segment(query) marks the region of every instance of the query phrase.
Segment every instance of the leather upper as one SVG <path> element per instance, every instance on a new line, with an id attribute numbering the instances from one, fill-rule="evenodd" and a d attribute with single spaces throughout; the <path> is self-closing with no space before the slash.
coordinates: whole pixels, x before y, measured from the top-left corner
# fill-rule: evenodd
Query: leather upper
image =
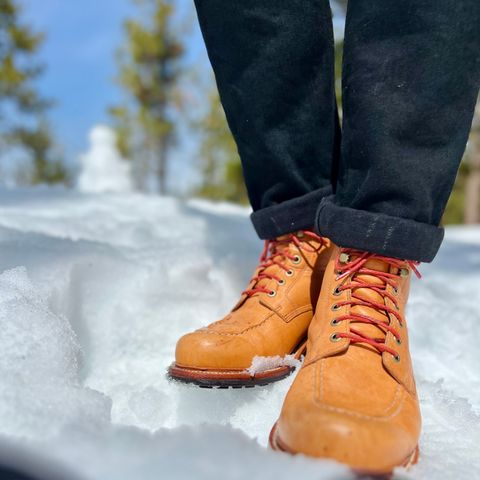
<path id="1" fill-rule="evenodd" d="M 314 307 L 318 298 L 324 271 L 329 258 L 330 242 L 325 239 L 317 240 L 305 233 L 301 232 L 296 234 L 297 242 L 292 241 L 292 234 L 273 241 L 267 256 L 276 253 L 275 260 L 282 265 L 273 263 L 265 268 L 262 262 L 255 272 L 246 290 L 230 313 L 220 320 L 184 336 L 178 341 L 176 349 L 176 366 L 189 368 L 226 370 L 245 370 L 250 366 L 255 356 L 283 356 L 292 352 L 305 339 L 308 327 L 312 319 Z M 277 254 L 285 250 L 286 256 Z"/>
<path id="2" fill-rule="evenodd" d="M 386 290 L 397 302 L 383 296 L 373 288 L 348 288 L 349 283 L 362 281 L 370 285 L 378 284 L 380 289 L 386 288 L 384 282 L 375 275 L 359 275 L 340 278 L 340 272 L 335 270 L 339 249 L 335 247 L 325 275 L 315 315 L 310 326 L 305 361 L 286 398 L 278 424 L 278 435 L 289 449 L 309 455 L 334 459 L 361 470 L 374 471 L 387 471 L 403 462 L 416 448 L 421 426 L 420 413 L 408 345 L 408 336 L 404 313 L 409 291 L 410 273 L 405 277 L 399 276 L 399 269 L 374 258 L 365 265 L 370 269 L 395 274 L 396 288 L 387 284 Z M 341 334 L 351 335 L 352 331 L 368 338 L 384 339 L 384 346 L 391 351 L 380 352 L 374 346 L 361 342 L 353 342 L 348 338 L 341 338 Z M 361 317 L 371 318 L 387 323 L 395 333 L 374 324 L 362 323 L 351 319 L 335 321 L 353 314 Z M 384 304 L 398 312 L 402 322 L 393 314 L 371 306 L 371 302 Z M 404 272 L 410 271 L 406 265 Z M 358 303 L 352 306 L 349 302 Z"/>

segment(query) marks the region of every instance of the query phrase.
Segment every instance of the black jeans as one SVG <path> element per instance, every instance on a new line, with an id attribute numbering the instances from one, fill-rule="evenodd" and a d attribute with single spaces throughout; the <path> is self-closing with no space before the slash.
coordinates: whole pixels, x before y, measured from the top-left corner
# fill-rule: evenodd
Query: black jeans
<path id="1" fill-rule="evenodd" d="M 238 146 L 253 212 L 252 221 L 260 238 L 271 238 L 300 229 L 313 228 L 339 245 L 412 260 L 432 261 L 443 239 L 443 229 L 439 226 L 467 140 L 480 83 L 480 0 L 350 0 L 347 14 L 343 66 L 343 128 L 340 134 L 334 91 L 334 45 L 329 0 L 196 0 L 197 13 L 229 125 Z"/>

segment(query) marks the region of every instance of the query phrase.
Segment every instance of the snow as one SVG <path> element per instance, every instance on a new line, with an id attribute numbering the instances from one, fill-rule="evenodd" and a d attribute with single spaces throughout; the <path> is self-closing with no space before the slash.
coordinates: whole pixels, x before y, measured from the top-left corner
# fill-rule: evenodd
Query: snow
<path id="1" fill-rule="evenodd" d="M 247 370 L 252 376 L 258 373 L 270 370 L 279 367 L 285 366 L 296 367 L 296 368 L 301 366 L 301 362 L 293 355 L 286 355 L 282 357 L 278 355 L 272 357 L 256 356 L 254 357 L 250 366 Z"/>
<path id="2" fill-rule="evenodd" d="M 40 189 L 0 190 L 0 397 L 0 457 L 7 447 L 55 462 L 86 480 L 155 479 L 287 479 L 301 475 L 303 479 L 349 479 L 348 470 L 333 463 L 281 454 L 266 449 L 269 431 L 276 418 L 293 377 L 267 387 L 241 390 L 205 390 L 168 381 L 164 372 L 173 358 L 175 342 L 180 335 L 222 316 L 233 304 L 251 274 L 262 246 L 250 227 L 247 208 L 201 201 L 184 201 L 130 193 L 89 194 L 55 189 Z M 399 471 L 398 478 L 455 480 L 471 478 L 480 468 L 480 312 L 478 306 L 480 279 L 480 227 L 447 229 L 446 241 L 435 263 L 421 266 L 424 279 L 414 282 L 408 314 L 412 349 L 424 419 L 420 463 L 407 473 Z"/>
<path id="3" fill-rule="evenodd" d="M 80 191 L 85 192 L 101 193 L 108 192 L 130 192 L 133 188 L 130 164 L 120 156 L 116 146 L 116 134 L 112 129 L 104 125 L 97 125 L 91 129 L 89 137 L 90 143 L 90 147 L 89 151 L 80 156 L 80 164 L 81 168 L 78 180 L 77 187 Z"/>

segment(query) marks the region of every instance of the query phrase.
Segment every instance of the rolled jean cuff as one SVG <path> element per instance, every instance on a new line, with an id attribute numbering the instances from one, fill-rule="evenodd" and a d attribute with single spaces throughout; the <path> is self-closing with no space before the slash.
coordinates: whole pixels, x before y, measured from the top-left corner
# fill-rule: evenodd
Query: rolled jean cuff
<path id="1" fill-rule="evenodd" d="M 263 208 L 252 213 L 250 217 L 257 234 L 262 239 L 273 239 L 279 236 L 305 229 L 313 229 L 315 223 L 316 213 L 321 200 L 325 197 L 331 195 L 332 191 L 331 187 L 327 186 L 304 195 L 272 206 Z"/>
<path id="2" fill-rule="evenodd" d="M 438 251 L 444 236 L 444 228 L 403 218 L 339 206 L 334 203 L 334 195 L 322 199 L 316 217 L 315 228 L 319 234 L 328 238 L 341 247 L 357 249 L 396 258 L 424 262 L 431 262 Z"/>

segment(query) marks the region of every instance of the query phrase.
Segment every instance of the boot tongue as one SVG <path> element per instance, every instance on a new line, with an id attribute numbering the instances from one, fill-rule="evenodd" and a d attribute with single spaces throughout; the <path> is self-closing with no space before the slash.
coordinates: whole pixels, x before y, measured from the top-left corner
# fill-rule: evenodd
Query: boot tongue
<path id="1" fill-rule="evenodd" d="M 389 272 L 390 268 L 390 266 L 387 262 L 375 258 L 371 259 L 370 259 L 365 263 L 364 268 L 381 272 Z"/>
<path id="2" fill-rule="evenodd" d="M 351 312 L 364 316 L 367 316 L 385 323 L 389 322 L 388 316 L 380 309 L 368 306 L 359 305 L 351 307 Z M 385 338 L 385 330 L 377 326 L 352 320 L 351 327 L 365 335 L 372 338 Z M 385 299 L 378 293 L 371 288 L 356 288 L 352 293 L 358 301 L 368 301 L 383 305 L 385 304 Z M 383 290 L 385 283 L 379 276 L 362 273 L 358 273 L 353 276 L 352 283 L 366 283 L 372 285 L 377 285 Z M 390 264 L 375 258 L 367 261 L 362 269 L 374 270 L 381 272 L 389 272 L 390 268 Z"/>

